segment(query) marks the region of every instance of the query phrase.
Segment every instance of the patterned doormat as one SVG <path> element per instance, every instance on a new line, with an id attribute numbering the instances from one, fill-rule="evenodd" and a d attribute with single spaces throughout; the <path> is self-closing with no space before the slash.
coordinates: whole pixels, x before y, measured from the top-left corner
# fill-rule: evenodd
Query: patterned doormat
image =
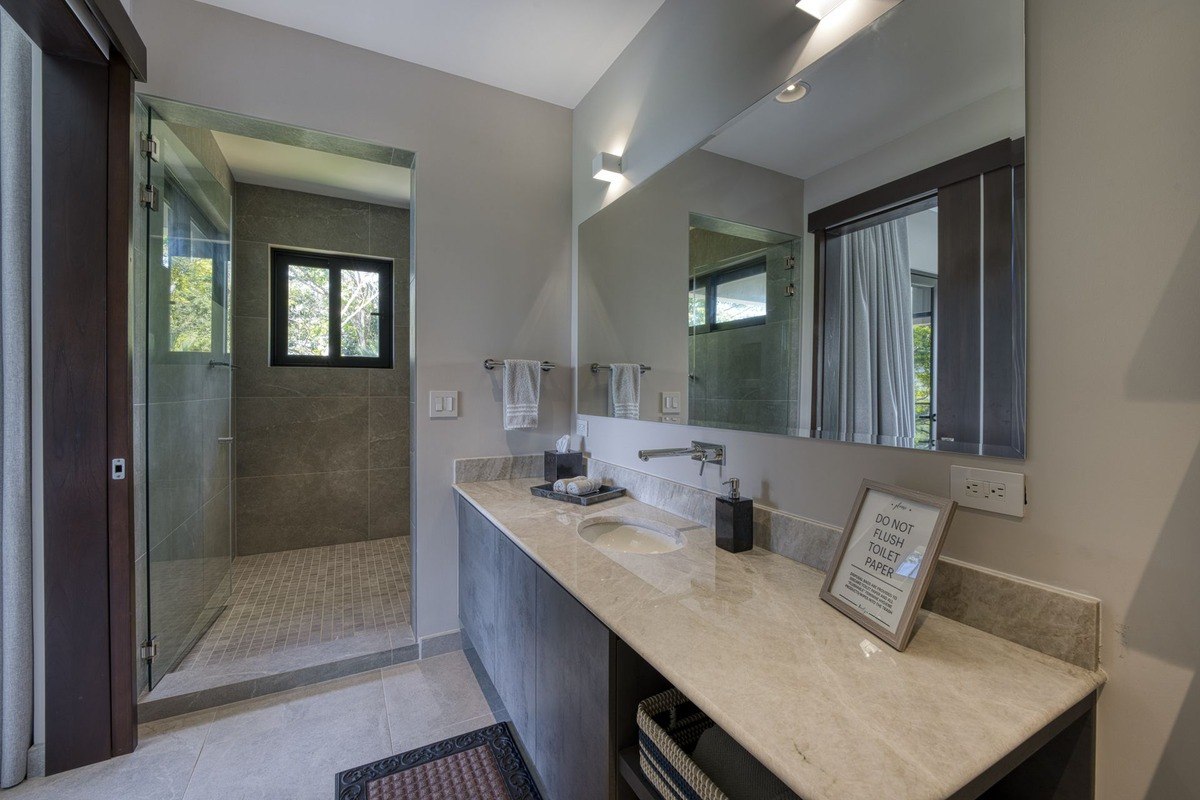
<path id="1" fill-rule="evenodd" d="M 494 725 L 419 748 L 338 774 L 336 782 L 336 800 L 543 800 L 506 722 Z"/>

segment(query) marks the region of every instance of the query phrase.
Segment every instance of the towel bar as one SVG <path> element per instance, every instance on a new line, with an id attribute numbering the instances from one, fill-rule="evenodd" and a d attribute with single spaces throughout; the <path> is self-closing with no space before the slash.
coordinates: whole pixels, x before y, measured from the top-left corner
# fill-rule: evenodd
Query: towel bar
<path id="1" fill-rule="evenodd" d="M 488 358 L 483 363 L 485 369 L 490 370 L 497 368 L 504 368 L 504 360 L 497 360 Z M 541 361 L 541 367 L 542 371 L 549 371 L 554 369 L 557 365 L 551 362 Z"/>
<path id="2" fill-rule="evenodd" d="M 608 364 L 592 363 L 590 367 L 592 373 L 597 373 L 603 369 L 610 369 L 612 365 Z M 639 364 L 639 370 L 641 374 L 651 371 L 651 367 L 643 364 Z"/>

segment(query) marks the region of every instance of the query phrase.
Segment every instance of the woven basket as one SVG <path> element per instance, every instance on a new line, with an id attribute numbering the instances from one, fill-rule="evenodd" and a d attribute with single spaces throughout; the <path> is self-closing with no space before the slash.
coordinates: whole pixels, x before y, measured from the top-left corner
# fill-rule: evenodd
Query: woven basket
<path id="1" fill-rule="evenodd" d="M 672 689 L 643 700 L 638 706 L 637 715 L 640 763 L 645 776 L 664 800 L 730 800 L 694 762 L 689 754 L 695 747 L 702 733 L 715 724 L 679 691 Z"/>

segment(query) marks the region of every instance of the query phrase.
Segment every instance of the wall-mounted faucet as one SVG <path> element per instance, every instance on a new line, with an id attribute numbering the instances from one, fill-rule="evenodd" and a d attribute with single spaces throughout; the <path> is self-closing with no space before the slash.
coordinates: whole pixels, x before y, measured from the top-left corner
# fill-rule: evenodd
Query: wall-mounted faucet
<path id="1" fill-rule="evenodd" d="M 646 462 L 654 458 L 677 457 L 685 456 L 700 462 L 700 474 L 703 475 L 705 465 L 711 463 L 721 466 L 725 464 L 725 445 L 693 441 L 690 447 L 641 450 L 638 451 L 638 456 L 641 461 Z"/>

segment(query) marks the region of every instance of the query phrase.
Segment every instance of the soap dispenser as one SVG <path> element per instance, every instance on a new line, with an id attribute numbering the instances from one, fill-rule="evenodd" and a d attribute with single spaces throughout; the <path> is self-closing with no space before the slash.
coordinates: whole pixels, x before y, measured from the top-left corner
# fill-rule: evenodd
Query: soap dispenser
<path id="1" fill-rule="evenodd" d="M 753 548 L 753 500 L 740 496 L 740 480 L 736 477 L 722 484 L 731 486 L 727 497 L 717 497 L 716 502 L 715 516 L 716 542 L 718 547 L 733 553 L 742 552 Z"/>

